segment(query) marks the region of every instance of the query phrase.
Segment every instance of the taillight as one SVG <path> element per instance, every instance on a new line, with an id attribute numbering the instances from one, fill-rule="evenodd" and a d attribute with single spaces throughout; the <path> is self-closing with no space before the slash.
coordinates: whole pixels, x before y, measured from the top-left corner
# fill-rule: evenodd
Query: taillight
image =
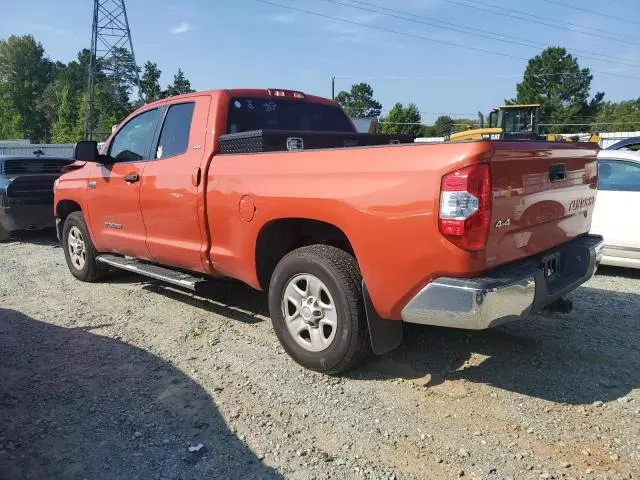
<path id="1" fill-rule="evenodd" d="M 476 251 L 485 249 L 491 215 L 491 192 L 490 169 L 488 164 L 479 164 L 463 168 L 447 174 L 442 178 L 441 187 L 439 219 L 440 233 L 457 246 L 467 251 Z"/>

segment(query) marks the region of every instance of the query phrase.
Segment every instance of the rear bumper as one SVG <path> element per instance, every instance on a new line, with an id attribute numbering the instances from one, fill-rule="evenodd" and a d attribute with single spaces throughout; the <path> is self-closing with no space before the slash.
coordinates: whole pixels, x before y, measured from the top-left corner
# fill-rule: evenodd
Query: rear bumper
<path id="1" fill-rule="evenodd" d="M 0 224 L 5 230 L 10 231 L 34 229 L 46 228 L 54 226 L 53 206 L 50 204 L 44 204 L 42 205 L 16 205 L 0 207 Z"/>
<path id="2" fill-rule="evenodd" d="M 483 277 L 466 279 L 446 277 L 438 278 L 424 287 L 403 309 L 401 315 L 405 322 L 465 329 L 481 330 L 511 321 L 525 318 L 528 314 L 538 312 L 576 288 L 593 276 L 601 260 L 603 243 L 600 235 L 586 235 L 537 256 L 490 271 Z M 545 257 L 560 252 L 561 264 L 559 272 L 551 281 L 547 280 L 543 264 Z"/>

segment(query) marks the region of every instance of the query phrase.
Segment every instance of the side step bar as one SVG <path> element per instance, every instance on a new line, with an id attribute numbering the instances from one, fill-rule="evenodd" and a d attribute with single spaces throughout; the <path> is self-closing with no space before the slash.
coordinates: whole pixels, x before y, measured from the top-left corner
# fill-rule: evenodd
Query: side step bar
<path id="1" fill-rule="evenodd" d="M 133 259 L 112 255 L 100 255 L 95 258 L 99 262 L 117 268 L 145 276 L 197 292 L 202 291 L 209 282 L 203 278 L 193 276 L 183 272 L 160 266 L 146 263 Z"/>

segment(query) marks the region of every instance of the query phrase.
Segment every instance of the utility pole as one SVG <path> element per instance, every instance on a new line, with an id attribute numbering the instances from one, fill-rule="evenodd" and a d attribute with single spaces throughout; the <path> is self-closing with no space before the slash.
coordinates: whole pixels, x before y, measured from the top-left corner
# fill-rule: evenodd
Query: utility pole
<path id="1" fill-rule="evenodd" d="M 335 100 L 335 76 L 332 76 L 331 83 L 332 100 Z"/>
<path id="2" fill-rule="evenodd" d="M 125 4 L 125 0 L 94 0 L 91 43 L 91 52 L 88 76 L 88 99 L 84 125 L 84 140 L 93 140 L 97 125 L 98 117 L 96 106 L 96 80 L 103 75 L 111 76 L 116 85 L 122 76 L 127 74 L 122 65 L 118 65 L 118 56 L 125 52 L 129 54 L 135 67 L 135 77 L 139 98 L 141 95 L 139 74 L 135 58 Z"/>

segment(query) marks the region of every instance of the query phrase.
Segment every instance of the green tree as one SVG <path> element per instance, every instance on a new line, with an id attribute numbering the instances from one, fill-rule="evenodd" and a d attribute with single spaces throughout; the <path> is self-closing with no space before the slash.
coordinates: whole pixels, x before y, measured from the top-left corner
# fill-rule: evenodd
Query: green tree
<path id="1" fill-rule="evenodd" d="M 433 136 L 445 136 L 455 132 L 454 121 L 450 116 L 442 115 L 436 119 L 433 130 Z"/>
<path id="2" fill-rule="evenodd" d="M 85 49 L 78 53 L 78 60 L 71 61 L 66 65 L 60 62 L 56 62 L 53 69 L 52 80 L 47 86 L 42 96 L 38 101 L 38 109 L 46 120 L 47 126 L 47 130 L 46 141 L 51 141 L 55 135 L 55 128 L 58 121 L 58 116 L 61 111 L 61 104 L 64 94 L 67 96 L 64 100 L 68 105 L 72 105 L 76 108 L 80 101 L 82 94 L 87 91 L 88 70 L 90 55 L 89 50 Z M 71 121 L 75 126 L 75 111 Z M 58 132 L 60 132 L 60 126 L 58 126 Z M 65 122 L 69 122 L 68 118 Z"/>
<path id="3" fill-rule="evenodd" d="M 8 110 L 7 114 L 14 123 L 13 129 L 23 137 L 36 141 L 45 140 L 47 135 L 47 124 L 46 119 L 38 109 L 38 103 L 51 79 L 54 66 L 52 62 L 44 56 L 44 48 L 30 35 L 11 36 L 6 40 L 0 40 L 0 83 L 3 87 L 3 104 Z"/>
<path id="4" fill-rule="evenodd" d="M 350 92 L 342 91 L 336 96 L 336 100 L 344 109 L 347 114 L 353 118 L 376 118 L 380 116 L 382 105 L 372 97 L 374 92 L 370 85 L 366 83 L 360 83 L 352 86 Z"/>
<path id="5" fill-rule="evenodd" d="M 109 59 L 98 64 L 98 70 L 104 74 L 104 78 L 99 78 L 97 83 L 101 88 L 96 88 L 95 103 L 99 112 L 107 117 L 121 119 L 127 116 L 135 108 L 130 99 L 131 94 L 137 83 L 137 75 L 139 70 L 134 61 L 133 57 L 129 51 L 123 48 L 116 48 Z"/>
<path id="6" fill-rule="evenodd" d="M 557 132 L 561 131 L 570 133 L 589 127 L 579 126 L 563 126 L 559 124 L 568 123 L 583 123 L 584 119 L 596 114 L 602 102 L 605 93 L 599 92 L 589 101 L 592 77 L 588 68 L 580 68 L 577 59 L 561 47 L 549 47 L 529 61 L 524 73 L 524 78 L 516 87 L 517 95 L 515 99 L 511 99 L 508 103 L 542 103 L 541 122 L 550 124 L 549 130 Z"/>
<path id="7" fill-rule="evenodd" d="M 630 101 L 623 101 L 618 103 L 604 102 L 601 106 L 595 118 L 592 130 L 599 132 L 632 131 L 640 130 L 640 97 Z"/>
<path id="8" fill-rule="evenodd" d="M 157 100 L 161 98 L 161 93 L 162 93 L 159 81 L 161 75 L 161 71 L 156 63 L 148 61 L 144 64 L 143 73 L 140 80 L 140 88 L 145 102 L 149 103 Z"/>
<path id="9" fill-rule="evenodd" d="M 178 72 L 174 76 L 173 83 L 168 85 L 167 89 L 162 93 L 162 97 L 164 98 L 177 95 L 194 92 L 194 91 L 191 87 L 190 81 L 186 78 L 182 70 L 178 68 Z"/>
<path id="10" fill-rule="evenodd" d="M 8 85 L 0 83 L 0 139 L 21 139 L 25 137 L 23 130 L 24 123 L 22 117 L 16 109 L 8 92 Z"/>
<path id="11" fill-rule="evenodd" d="M 57 112 L 57 119 L 53 126 L 53 141 L 56 143 L 73 143 L 82 140 L 82 131 L 77 128 L 76 120 L 77 116 L 77 97 L 68 84 L 63 89 Z"/>
<path id="12" fill-rule="evenodd" d="M 420 135 L 423 129 L 421 123 L 421 115 L 415 104 L 409 103 L 406 108 L 400 103 L 396 103 L 389 112 L 388 115 L 380 119 L 381 129 L 381 133 L 394 134 L 408 134 L 416 136 Z"/>

